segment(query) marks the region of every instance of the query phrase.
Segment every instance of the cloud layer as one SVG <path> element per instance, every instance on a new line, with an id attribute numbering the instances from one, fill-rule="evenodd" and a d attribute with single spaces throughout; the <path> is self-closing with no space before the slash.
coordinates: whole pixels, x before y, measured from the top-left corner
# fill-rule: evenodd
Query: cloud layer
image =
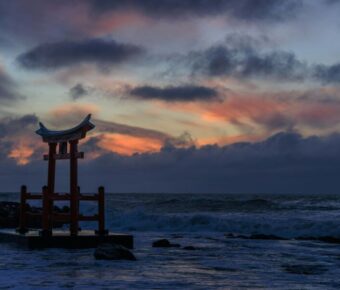
<path id="1" fill-rule="evenodd" d="M 301 6 L 301 1 L 293 0 L 282 1 L 276 0 L 269 1 L 263 0 L 221 0 L 217 1 L 191 0 L 148 0 L 142 1 L 136 0 L 118 1 L 102 0 L 104 1 L 87 0 L 88 3 L 99 13 L 115 10 L 136 10 L 152 17 L 168 17 L 173 18 L 193 16 L 206 16 L 227 15 L 238 19 L 247 20 L 255 20 L 259 21 L 268 20 L 274 21 L 283 20 L 292 16 L 296 13 Z"/>
<path id="2" fill-rule="evenodd" d="M 215 89 L 202 86 L 190 85 L 160 87 L 150 86 L 142 86 L 136 87 L 130 90 L 129 94 L 133 97 L 138 99 L 147 100 L 151 100 L 155 99 L 162 100 L 168 102 L 173 102 L 180 101 L 178 102 L 195 101 L 213 101 L 218 99 L 218 93 Z"/>
<path id="3" fill-rule="evenodd" d="M 48 43 L 39 45 L 28 51 L 20 55 L 17 60 L 24 67 L 28 69 L 55 69 L 72 66 L 78 64 L 90 63 L 95 64 L 104 69 L 129 61 L 142 54 L 143 50 L 141 47 L 129 44 L 119 43 L 113 40 L 91 39 L 81 41 L 65 41 L 53 43 Z"/>
<path id="4" fill-rule="evenodd" d="M 0 65 L 0 102 L 5 103 L 11 102 L 13 101 L 21 98 L 19 94 L 16 91 L 16 86 L 14 82 L 5 72 Z"/>
<path id="5" fill-rule="evenodd" d="M 258 192 L 281 193 L 285 192 L 294 193 L 337 193 L 340 188 L 338 182 L 338 174 L 340 167 L 340 136 L 335 134 L 324 137 L 303 137 L 299 134 L 294 132 L 281 132 L 262 141 L 253 143 L 247 142 L 233 144 L 225 146 L 209 145 L 198 148 L 193 146 L 185 148 L 177 148 L 173 146 L 165 146 L 160 152 L 139 154 L 124 156 L 111 152 L 106 151 L 99 157 L 91 160 L 87 159 L 80 164 L 80 181 L 84 191 L 94 191 L 97 185 L 106 184 L 108 192 L 210 192 Z M 44 181 L 46 166 L 42 161 L 34 161 L 25 165 L 16 165 L 11 158 L 5 158 L 0 167 L 1 172 L 6 168 L 6 175 L 0 175 L 0 180 L 6 190 L 17 190 L 18 182 L 27 183 L 30 189 L 39 190 Z M 58 186 L 67 191 L 67 175 L 61 177 Z M 96 146 L 87 147 L 87 155 L 91 149 L 96 151 Z M 95 186 L 92 180 L 96 180 Z"/>

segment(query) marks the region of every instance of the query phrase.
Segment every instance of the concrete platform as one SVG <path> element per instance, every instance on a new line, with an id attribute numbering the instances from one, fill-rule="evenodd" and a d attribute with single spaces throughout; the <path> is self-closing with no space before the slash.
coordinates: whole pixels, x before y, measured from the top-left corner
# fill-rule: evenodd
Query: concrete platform
<path id="1" fill-rule="evenodd" d="M 80 231 L 78 236 L 71 236 L 68 231 L 54 230 L 51 237 L 43 237 L 39 235 L 39 231 L 35 230 L 31 230 L 25 234 L 20 234 L 12 230 L 0 230 L 0 243 L 11 243 L 31 249 L 56 248 L 70 248 L 74 249 L 93 248 L 97 247 L 98 244 L 107 242 L 119 244 L 127 248 L 132 249 L 133 247 L 133 236 L 128 234 L 113 233 L 103 236 L 99 236 L 94 233 L 94 231 L 84 230 Z"/>

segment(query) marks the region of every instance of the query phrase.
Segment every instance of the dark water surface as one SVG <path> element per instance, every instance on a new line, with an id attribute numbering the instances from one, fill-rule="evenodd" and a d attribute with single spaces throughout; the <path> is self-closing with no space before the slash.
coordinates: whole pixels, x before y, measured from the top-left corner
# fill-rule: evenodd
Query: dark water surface
<path id="1" fill-rule="evenodd" d="M 340 195 L 276 195 L 260 194 L 256 195 L 210 194 L 107 194 L 107 226 L 111 231 L 132 233 L 135 237 L 135 255 L 139 261 L 96 261 L 93 257 L 93 250 L 69 250 L 53 249 L 41 251 L 22 250 L 8 245 L 0 244 L 0 289 L 60 289 L 64 288 L 79 289 L 340 289 L 340 244 L 320 242 L 316 240 L 326 236 L 340 239 Z M 152 241 L 159 238 L 167 238 L 184 246 L 192 245 L 197 249 L 189 252 L 181 248 L 164 249 L 151 247 Z M 262 235 L 280 237 L 276 240 L 255 240 L 236 237 Z M 18 194 L 2 194 L 0 200 L 17 200 Z M 81 209 L 88 213 L 95 212 L 96 206 L 89 204 Z M 91 223 L 81 225 L 85 228 L 91 228 Z M 234 238 L 227 238 L 225 234 L 233 234 Z M 307 236 L 308 240 L 298 240 Z"/>

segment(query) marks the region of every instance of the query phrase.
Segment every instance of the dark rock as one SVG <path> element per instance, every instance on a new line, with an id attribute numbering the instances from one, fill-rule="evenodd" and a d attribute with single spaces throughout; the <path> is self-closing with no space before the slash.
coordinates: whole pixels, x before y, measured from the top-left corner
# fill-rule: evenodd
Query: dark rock
<path id="1" fill-rule="evenodd" d="M 170 242 L 166 239 L 162 239 L 160 240 L 154 241 L 152 245 L 154 247 L 168 247 L 170 246 Z"/>
<path id="2" fill-rule="evenodd" d="M 116 244 L 112 244 L 106 243 L 104 244 L 100 244 L 97 248 L 94 253 L 95 258 L 99 260 L 137 260 L 135 256 L 134 256 L 132 252 L 123 246 Z"/>
<path id="3" fill-rule="evenodd" d="M 19 226 L 20 203 L 14 202 L 2 201 L 0 204 L 0 228 L 15 228 Z M 28 228 L 41 228 L 41 216 L 37 215 L 33 215 L 28 217 L 27 223 Z M 30 206 L 28 203 L 26 206 L 26 211 L 38 214 L 42 212 L 42 208 L 38 207 Z M 67 207 L 60 208 L 55 206 L 53 211 L 60 212 L 69 212 L 69 208 Z M 53 225 L 55 227 L 60 227 L 65 223 L 59 222 L 54 222 Z"/>
<path id="4" fill-rule="evenodd" d="M 302 264 L 297 264 L 291 265 L 285 264 L 287 265 L 282 265 L 282 268 L 287 272 L 293 274 L 313 275 L 318 275 L 323 273 L 327 271 L 327 270 L 324 265 Z"/>
<path id="5" fill-rule="evenodd" d="M 332 243 L 339 244 L 340 242 L 340 237 L 327 236 L 313 237 L 307 236 L 303 236 L 301 237 L 297 237 L 296 240 L 304 240 L 319 241 L 328 243 Z"/>
<path id="6" fill-rule="evenodd" d="M 250 237 L 244 236 L 246 235 L 236 234 L 230 233 L 226 233 L 224 236 L 227 238 L 235 239 L 239 238 L 237 239 L 247 239 Z"/>
<path id="7" fill-rule="evenodd" d="M 195 250 L 197 249 L 193 246 L 186 246 L 182 248 L 185 250 Z"/>
<path id="8" fill-rule="evenodd" d="M 173 244 L 168 241 L 170 240 L 165 239 L 161 239 L 156 241 L 155 240 L 152 244 L 152 247 L 180 247 L 180 245 L 178 244 Z"/>

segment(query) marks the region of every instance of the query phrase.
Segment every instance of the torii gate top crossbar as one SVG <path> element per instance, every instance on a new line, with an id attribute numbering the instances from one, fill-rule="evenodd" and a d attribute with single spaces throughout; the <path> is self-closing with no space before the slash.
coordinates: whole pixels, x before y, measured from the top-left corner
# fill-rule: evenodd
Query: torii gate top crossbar
<path id="1" fill-rule="evenodd" d="M 44 142 L 51 143 L 70 142 L 68 141 L 78 140 L 86 137 L 86 133 L 96 127 L 95 126 L 95 125 L 90 122 L 91 114 L 89 114 L 80 124 L 70 129 L 59 131 L 55 131 L 47 129 L 41 122 L 39 123 L 40 127 L 36 132 L 36 133 L 42 137 Z"/>

